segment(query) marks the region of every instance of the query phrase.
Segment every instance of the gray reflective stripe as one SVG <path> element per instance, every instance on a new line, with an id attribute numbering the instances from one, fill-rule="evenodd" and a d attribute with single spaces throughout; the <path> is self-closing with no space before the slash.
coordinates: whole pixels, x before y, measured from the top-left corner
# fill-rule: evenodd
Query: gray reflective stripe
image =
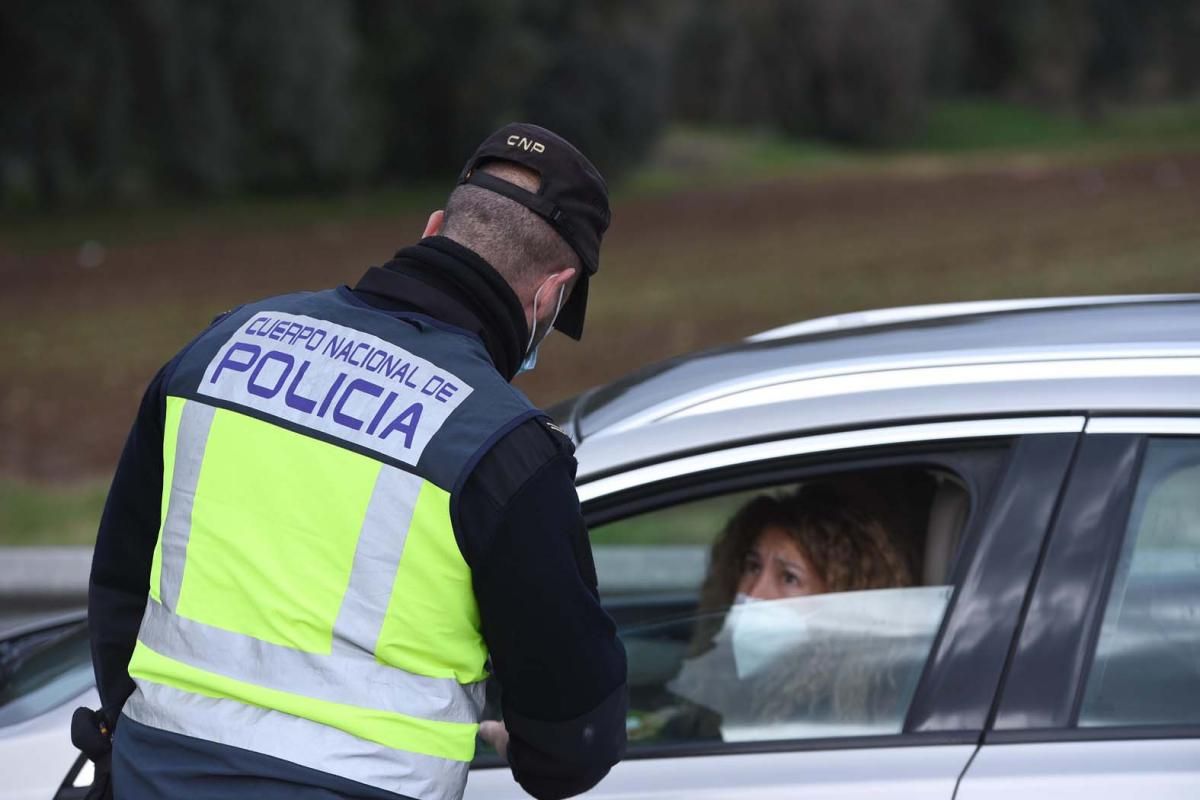
<path id="1" fill-rule="evenodd" d="M 190 536 L 192 511 L 207 440 L 215 412 L 214 407 L 192 401 L 185 401 L 181 413 L 176 444 L 171 489 L 168 498 L 168 509 L 163 522 L 159 595 L 165 607 L 172 610 L 177 607 L 183 576 L 187 547 Z"/>
<path id="2" fill-rule="evenodd" d="M 478 722 L 484 701 L 484 681 L 462 686 L 456 680 L 422 676 L 379 663 L 371 653 L 308 653 L 207 625 L 172 613 L 149 598 L 138 638 L 149 648 L 162 655 L 200 669 L 257 686 L 315 699 L 436 721 L 474 723 Z"/>
<path id="3" fill-rule="evenodd" d="M 396 750 L 302 718 L 226 699 L 206 697 L 139 679 L 137 688 L 126 703 L 123 712 L 132 719 L 148 726 L 274 757 L 381 789 L 424 800 L 460 800 L 465 788 L 469 763 Z"/>
<path id="4" fill-rule="evenodd" d="M 333 631 L 333 653 L 355 652 L 373 654 L 386 614 L 418 495 L 424 482 L 420 477 L 386 465 L 380 470 L 366 511 L 358 540 L 349 581 Z"/>

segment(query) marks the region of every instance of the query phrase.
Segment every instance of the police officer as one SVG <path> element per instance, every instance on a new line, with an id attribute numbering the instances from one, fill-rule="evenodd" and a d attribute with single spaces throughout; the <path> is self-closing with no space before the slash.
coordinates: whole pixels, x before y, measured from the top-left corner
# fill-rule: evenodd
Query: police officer
<path id="1" fill-rule="evenodd" d="M 101 710 L 76 719 L 76 735 L 102 763 L 110 732 L 112 784 L 117 798 L 459 798 L 475 751 L 489 673 L 499 683 L 503 723 L 487 723 L 481 733 L 509 762 L 515 779 L 535 798 L 562 798 L 589 789 L 620 759 L 625 743 L 625 657 L 612 622 L 599 605 L 594 565 L 575 493 L 573 444 L 508 381 L 537 362 L 538 347 L 553 327 L 578 340 L 609 214 L 606 185 L 594 166 L 564 139 L 538 126 L 511 123 L 487 138 L 467 163 L 444 211 L 432 213 L 421 241 L 367 272 L 355 287 L 284 295 L 241 306 L 221 316 L 162 369 L 148 388 L 121 458 L 101 521 L 91 575 L 88 613 Z"/>

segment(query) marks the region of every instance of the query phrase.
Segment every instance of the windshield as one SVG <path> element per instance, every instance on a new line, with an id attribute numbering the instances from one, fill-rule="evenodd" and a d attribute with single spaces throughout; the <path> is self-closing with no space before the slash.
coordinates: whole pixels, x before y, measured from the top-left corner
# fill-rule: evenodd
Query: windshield
<path id="1" fill-rule="evenodd" d="M 48 712 L 86 691 L 94 682 L 86 622 L 76 622 L 35 632 L 0 642 L 0 727 L 13 725 Z"/>

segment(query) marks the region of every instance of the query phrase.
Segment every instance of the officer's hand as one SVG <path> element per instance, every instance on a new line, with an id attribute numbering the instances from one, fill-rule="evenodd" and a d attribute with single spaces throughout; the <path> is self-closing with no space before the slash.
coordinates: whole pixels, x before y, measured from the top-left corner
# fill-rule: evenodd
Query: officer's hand
<path id="1" fill-rule="evenodd" d="M 98 758 L 95 762 L 93 784 L 83 800 L 114 800 L 111 778 L 111 754 Z"/>
<path id="2" fill-rule="evenodd" d="M 95 765 L 92 787 L 84 800 L 112 800 L 111 771 L 111 728 L 103 711 L 80 707 L 74 712 L 71 725 L 71 736 L 73 744 L 81 750 Z"/>
<path id="3" fill-rule="evenodd" d="M 501 721 L 487 720 L 480 723 L 479 736 L 497 751 L 501 757 L 507 760 L 507 751 L 509 739 L 509 735 L 506 728 Z"/>

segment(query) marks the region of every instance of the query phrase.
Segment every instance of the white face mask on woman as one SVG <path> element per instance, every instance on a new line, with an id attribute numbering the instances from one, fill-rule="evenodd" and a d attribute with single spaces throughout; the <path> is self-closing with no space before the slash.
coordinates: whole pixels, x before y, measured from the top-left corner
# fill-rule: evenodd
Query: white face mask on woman
<path id="1" fill-rule="evenodd" d="M 763 601 L 739 593 L 727 615 L 726 626 L 729 631 L 736 672 L 739 679 L 749 678 L 803 644 L 810 637 L 811 621 L 818 604 L 809 602 L 809 598 L 798 598 Z"/>
<path id="2" fill-rule="evenodd" d="M 549 280 L 548 278 L 539 288 L 535 294 L 533 305 L 533 322 L 529 340 L 527 344 L 525 357 L 517 371 L 517 375 L 534 370 L 537 362 L 538 352 L 541 344 L 552 329 L 562 307 L 566 285 L 561 286 L 555 312 L 541 337 L 535 342 L 538 324 L 537 313 L 539 296 Z"/>

